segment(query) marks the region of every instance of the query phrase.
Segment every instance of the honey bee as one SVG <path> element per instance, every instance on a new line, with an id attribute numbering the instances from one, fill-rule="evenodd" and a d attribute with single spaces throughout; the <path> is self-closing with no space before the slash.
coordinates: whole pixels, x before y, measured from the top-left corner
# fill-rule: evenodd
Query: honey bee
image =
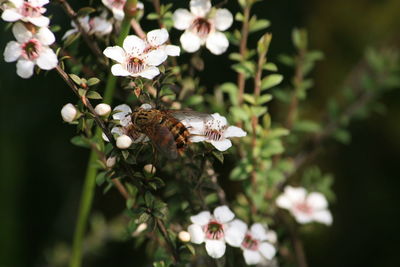
<path id="1" fill-rule="evenodd" d="M 188 129 L 181 121 L 185 120 L 188 122 L 203 122 L 211 118 L 210 115 L 192 111 L 159 110 L 155 109 L 144 109 L 140 108 L 132 112 L 131 117 L 131 121 L 133 126 L 133 130 L 147 135 L 156 149 L 171 159 L 177 159 L 178 154 L 182 154 L 190 142 L 190 137 L 191 135 Z"/>

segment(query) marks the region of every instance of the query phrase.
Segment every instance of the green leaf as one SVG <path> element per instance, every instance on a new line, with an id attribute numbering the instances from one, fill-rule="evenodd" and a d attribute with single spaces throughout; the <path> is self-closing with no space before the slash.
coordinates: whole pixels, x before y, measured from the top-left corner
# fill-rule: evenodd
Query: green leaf
<path id="1" fill-rule="evenodd" d="M 253 105 L 257 104 L 256 103 L 254 95 L 248 94 L 245 93 L 243 96 L 244 100 Z"/>
<path id="2" fill-rule="evenodd" d="M 102 97 L 98 92 L 94 91 L 89 91 L 86 96 L 88 97 L 86 98 L 93 99 L 102 99 Z"/>
<path id="3" fill-rule="evenodd" d="M 189 243 L 186 243 L 185 245 L 192 255 L 193 255 L 197 254 L 195 253 L 195 249 L 193 245 Z"/>
<path id="4" fill-rule="evenodd" d="M 317 123 L 313 121 L 309 120 L 302 120 L 300 121 L 296 121 L 293 127 L 294 130 L 296 131 L 312 133 L 316 133 L 320 131 L 321 130 L 321 126 Z"/>
<path id="5" fill-rule="evenodd" d="M 92 147 L 90 145 L 90 141 L 84 137 L 80 136 L 76 136 L 71 139 L 71 143 L 75 145 L 81 147 L 88 148 Z"/>
<path id="6" fill-rule="evenodd" d="M 267 62 L 269 63 L 264 64 L 263 69 L 269 71 L 275 72 L 278 71 L 278 67 L 276 66 L 277 65 L 271 62 Z"/>
<path id="7" fill-rule="evenodd" d="M 147 19 L 150 20 L 157 20 L 159 17 L 160 16 L 156 13 L 150 13 L 147 15 Z"/>
<path id="8" fill-rule="evenodd" d="M 98 84 L 100 81 L 101 80 L 95 77 L 90 78 L 87 82 L 88 86 L 92 86 Z"/>
<path id="9" fill-rule="evenodd" d="M 263 30 L 269 27 L 271 22 L 265 19 L 260 19 L 254 22 L 250 23 L 249 28 L 249 32 L 252 33 L 258 31 Z"/>
<path id="10" fill-rule="evenodd" d="M 106 181 L 106 172 L 100 172 L 96 177 L 96 183 L 99 187 L 100 186 Z"/>
<path id="11" fill-rule="evenodd" d="M 143 213 L 139 216 L 138 221 L 137 223 L 139 224 L 147 222 L 150 218 L 150 215 L 147 213 L 145 212 Z"/>
<path id="12" fill-rule="evenodd" d="M 233 70 L 237 71 L 236 72 L 244 74 L 246 78 L 247 78 L 251 77 L 255 75 L 255 66 L 254 62 L 250 61 L 243 61 L 245 62 L 238 63 L 231 66 Z"/>
<path id="13" fill-rule="evenodd" d="M 261 96 L 260 96 L 256 104 L 258 105 L 262 105 L 272 100 L 273 98 L 271 94 L 265 94 Z"/>
<path id="14" fill-rule="evenodd" d="M 228 82 L 229 83 L 226 83 L 222 84 L 219 88 L 222 92 L 227 93 L 232 104 L 232 105 L 237 106 L 238 104 L 237 94 L 238 92 L 238 88 L 236 84 Z"/>
<path id="15" fill-rule="evenodd" d="M 283 76 L 279 74 L 271 74 L 262 79 L 261 84 L 261 89 L 264 90 L 271 88 L 281 83 L 283 79 Z"/>
<path id="16" fill-rule="evenodd" d="M 237 14 L 236 12 L 235 19 L 237 21 L 243 21 L 244 19 L 244 17 L 242 13 L 238 12 Z"/>
<path id="17" fill-rule="evenodd" d="M 339 129 L 333 133 L 333 137 L 338 141 L 344 144 L 349 144 L 351 140 L 351 136 L 349 132 L 348 131 L 343 129 Z"/>
<path id="18" fill-rule="evenodd" d="M 187 105 L 191 106 L 195 105 L 199 105 L 199 104 L 203 103 L 204 99 L 202 95 L 193 95 L 189 97 L 188 98 L 185 102 Z"/>
<path id="19" fill-rule="evenodd" d="M 88 15 L 96 11 L 97 10 L 91 7 L 82 7 L 84 8 L 80 8 L 77 12 L 77 16 L 79 17 L 83 17 Z"/>
<path id="20" fill-rule="evenodd" d="M 152 207 L 154 202 L 155 198 L 152 193 L 148 192 L 146 192 L 144 197 L 145 203 L 147 207 Z"/>
<path id="21" fill-rule="evenodd" d="M 212 151 L 213 156 L 222 164 L 223 164 L 224 160 L 224 156 L 222 152 L 218 151 Z"/>
<path id="22" fill-rule="evenodd" d="M 81 85 L 82 83 L 81 77 L 80 79 L 77 75 L 73 74 L 68 74 L 71 79 L 78 85 Z"/>

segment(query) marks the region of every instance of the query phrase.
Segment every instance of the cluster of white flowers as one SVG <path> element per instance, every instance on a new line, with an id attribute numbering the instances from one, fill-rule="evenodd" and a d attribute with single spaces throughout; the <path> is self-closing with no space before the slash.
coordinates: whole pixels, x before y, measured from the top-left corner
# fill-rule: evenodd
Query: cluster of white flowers
<path id="1" fill-rule="evenodd" d="M 100 16 L 98 16 L 91 18 L 88 15 L 83 17 L 78 18 L 79 21 L 84 31 L 88 33 L 90 35 L 94 35 L 98 37 L 101 37 L 107 35 L 111 33 L 113 28 L 112 22 L 106 18 L 106 13 L 103 12 Z M 63 40 L 67 38 L 69 36 L 78 32 L 79 30 L 76 24 L 72 21 L 71 23 L 72 29 L 68 30 L 64 35 L 62 38 Z"/>
<path id="2" fill-rule="evenodd" d="M 111 10 L 115 19 L 119 21 L 122 21 L 125 15 L 124 11 L 124 7 L 127 0 L 102 0 L 102 2 L 107 8 Z M 138 2 L 136 8 L 140 10 L 144 10 L 144 6 L 142 2 Z"/>
<path id="3" fill-rule="evenodd" d="M 224 255 L 226 248 L 226 243 L 233 247 L 240 247 L 243 251 L 244 258 L 247 264 L 257 264 L 263 261 L 272 259 L 276 255 L 276 250 L 273 244 L 276 242 L 276 234 L 272 231 L 267 231 L 267 228 L 258 223 L 253 224 L 250 228 L 242 221 L 238 219 L 234 219 L 235 215 L 227 206 L 219 206 L 214 211 L 212 215 L 209 211 L 203 211 L 196 215 L 190 217 L 192 224 L 187 228 L 190 235 L 190 240 L 192 243 L 199 244 L 205 243 L 205 247 L 208 255 L 214 258 L 220 258 Z"/>
<path id="4" fill-rule="evenodd" d="M 135 35 L 130 35 L 126 37 L 123 43 L 123 47 L 115 46 L 106 48 L 103 53 L 108 57 L 118 62 L 112 66 L 111 71 L 115 76 L 122 76 L 143 77 L 148 79 L 152 79 L 160 73 L 159 69 L 157 67 L 165 61 L 168 56 L 178 56 L 180 53 L 180 48 L 173 45 L 166 45 L 169 35 L 165 29 L 159 29 L 148 32 L 145 40 L 144 40 Z"/>
<path id="5" fill-rule="evenodd" d="M 180 40 L 183 49 L 188 52 L 196 52 L 204 43 L 208 49 L 214 54 L 219 55 L 225 52 L 229 46 L 229 42 L 226 36 L 221 32 L 228 29 L 233 24 L 233 17 L 230 11 L 226 9 L 218 9 L 212 8 L 210 0 L 190 0 L 190 11 L 185 9 L 178 9 L 173 13 L 174 27 L 180 30 L 186 31 L 181 35 Z"/>
<path id="6" fill-rule="evenodd" d="M 308 194 L 305 188 L 300 187 L 296 187 L 286 186 L 283 193 L 276 199 L 276 203 L 278 207 L 288 210 L 294 217 L 298 223 L 302 224 L 309 223 L 313 221 L 321 223 L 328 225 L 331 225 L 333 220 L 332 215 L 328 209 L 328 203 L 324 195 L 320 193 L 316 192 L 312 192 Z"/>
<path id="7" fill-rule="evenodd" d="M 55 42 L 55 35 L 48 29 L 49 19 L 42 14 L 47 10 L 43 6 L 48 4 L 49 0 L 10 0 L 7 4 L 3 5 L 4 10 L 1 16 L 3 20 L 10 22 L 16 22 L 11 29 L 17 41 L 10 41 L 7 45 L 4 52 L 4 58 L 6 62 L 12 62 L 17 61 L 17 74 L 23 78 L 28 78 L 32 76 L 35 65 L 44 70 L 49 70 L 55 68 L 58 63 L 57 56 L 49 46 Z"/>

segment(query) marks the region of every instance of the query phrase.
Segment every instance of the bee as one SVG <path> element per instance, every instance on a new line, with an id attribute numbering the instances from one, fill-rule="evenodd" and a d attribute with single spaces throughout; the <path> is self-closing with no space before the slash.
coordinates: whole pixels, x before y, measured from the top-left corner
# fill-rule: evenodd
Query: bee
<path id="1" fill-rule="evenodd" d="M 211 118 L 209 115 L 193 111 L 157 110 L 159 109 L 145 109 L 139 108 L 132 112 L 131 117 L 131 121 L 133 126 L 133 130 L 147 135 L 156 149 L 171 159 L 176 159 L 179 153 L 181 156 L 190 142 L 190 134 L 189 129 L 181 122 L 184 120 L 189 123 L 203 122 Z"/>

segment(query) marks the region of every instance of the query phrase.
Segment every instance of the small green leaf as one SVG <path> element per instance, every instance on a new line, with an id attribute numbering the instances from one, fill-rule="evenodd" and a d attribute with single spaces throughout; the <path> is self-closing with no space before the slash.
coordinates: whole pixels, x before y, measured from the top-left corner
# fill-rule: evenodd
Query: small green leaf
<path id="1" fill-rule="evenodd" d="M 93 99 L 102 99 L 102 97 L 98 92 L 94 91 L 89 91 L 86 96 L 88 97 L 86 98 Z"/>
<path id="2" fill-rule="evenodd" d="M 261 89 L 264 90 L 271 88 L 281 83 L 283 79 L 283 76 L 279 74 L 271 74 L 262 79 L 261 84 Z"/>
<path id="3" fill-rule="evenodd" d="M 212 151 L 213 156 L 222 164 L 223 164 L 224 160 L 224 156 L 222 152 L 218 151 Z"/>
<path id="4" fill-rule="evenodd" d="M 144 212 L 145 213 L 143 213 L 139 216 L 138 221 L 137 223 L 139 224 L 147 222 L 150 218 L 150 215 L 149 214 Z"/>
<path id="5" fill-rule="evenodd" d="M 95 77 L 91 78 L 87 81 L 88 86 L 93 86 L 99 83 L 100 81 L 101 80 Z"/>
<path id="6" fill-rule="evenodd" d="M 99 187 L 100 186 L 106 181 L 106 172 L 100 172 L 96 177 L 96 183 Z"/>
<path id="7" fill-rule="evenodd" d="M 71 139 L 71 143 L 77 146 L 86 148 L 90 148 L 90 144 L 89 140 L 81 136 L 76 136 Z"/>
<path id="8" fill-rule="evenodd" d="M 77 12 L 77 16 L 79 17 L 83 17 L 88 15 L 96 11 L 97 10 L 91 7 L 84 7 L 80 9 Z"/>
<path id="9" fill-rule="evenodd" d="M 252 24 L 249 27 L 249 32 L 252 33 L 258 31 L 263 30 L 269 27 L 271 22 L 265 19 L 261 19 L 249 24 Z"/>
<path id="10" fill-rule="evenodd" d="M 77 85 L 81 85 L 82 83 L 81 77 L 80 79 L 77 75 L 73 74 L 69 74 L 69 76 Z"/>
<path id="11" fill-rule="evenodd" d="M 264 64 L 263 69 L 269 71 L 275 72 L 278 71 L 278 67 L 276 66 L 277 65 L 271 62 L 267 62 L 269 63 Z"/>

